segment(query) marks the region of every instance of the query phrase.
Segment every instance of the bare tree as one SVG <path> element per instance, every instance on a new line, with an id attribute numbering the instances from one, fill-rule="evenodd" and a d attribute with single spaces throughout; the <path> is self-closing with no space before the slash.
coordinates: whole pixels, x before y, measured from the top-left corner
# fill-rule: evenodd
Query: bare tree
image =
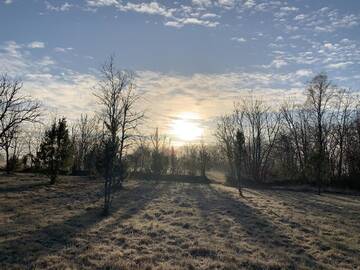
<path id="1" fill-rule="evenodd" d="M 311 113 L 311 119 L 314 126 L 315 148 L 316 152 L 315 159 L 315 166 L 316 178 L 318 186 L 318 193 L 321 193 L 322 184 L 323 180 L 323 176 L 325 172 L 326 162 L 326 147 L 328 135 L 330 128 L 333 116 L 333 111 L 329 109 L 331 105 L 331 101 L 334 97 L 335 92 L 336 88 L 328 79 L 326 74 L 321 73 L 313 78 L 309 83 L 306 91 L 307 99 L 306 104 L 309 109 Z"/>
<path id="2" fill-rule="evenodd" d="M 218 141 L 219 147 L 226 157 L 229 169 L 228 179 L 231 183 L 231 181 L 235 180 L 235 165 L 234 152 L 234 148 L 236 137 L 236 118 L 232 115 L 224 115 L 218 119 L 215 135 Z"/>
<path id="3" fill-rule="evenodd" d="M 16 125 L 7 130 L 0 139 L 0 141 L 2 148 L 5 152 L 6 166 L 6 171 L 9 175 L 14 168 L 14 162 L 16 162 L 17 157 L 16 153 L 18 141 L 19 128 L 20 127 Z M 13 149 L 12 153 L 13 153 L 11 157 L 11 149 Z"/>
<path id="4" fill-rule="evenodd" d="M 122 103 L 122 117 L 120 129 L 119 142 L 119 149 L 120 171 L 124 172 L 123 165 L 123 158 L 125 153 L 133 144 L 140 136 L 138 136 L 138 127 L 144 117 L 144 112 L 137 110 L 136 106 L 140 99 L 140 95 L 136 93 L 134 84 L 131 80 L 129 87 L 124 90 L 121 101 Z M 120 173 L 117 180 L 118 184 L 122 185 L 124 178 L 124 173 Z"/>
<path id="5" fill-rule="evenodd" d="M 198 152 L 199 150 L 199 158 L 200 174 L 205 180 L 206 178 L 206 170 L 208 169 L 210 161 L 210 153 L 209 153 L 207 145 L 205 144 L 203 140 L 200 141 Z"/>
<path id="6" fill-rule="evenodd" d="M 79 116 L 81 117 L 77 122 L 73 128 L 73 135 L 75 155 L 74 165 L 76 170 L 85 170 L 86 164 L 86 158 L 93 146 L 96 142 L 98 136 L 97 123 L 98 122 L 96 118 L 90 118 L 87 114 Z"/>
<path id="7" fill-rule="evenodd" d="M 154 134 L 150 136 L 150 140 L 152 145 L 151 162 L 151 170 L 154 175 L 154 176 L 158 177 L 163 174 L 167 173 L 169 163 L 169 159 L 166 152 L 167 152 L 170 147 L 171 142 L 169 138 L 167 136 L 159 134 L 158 128 L 157 127 Z"/>
<path id="8" fill-rule="evenodd" d="M 280 127 L 280 115 L 277 111 L 273 111 L 260 100 L 257 100 L 252 97 L 243 100 L 242 102 L 237 104 L 237 115 L 243 115 L 240 126 L 244 133 L 246 144 L 246 152 L 247 154 L 245 162 L 250 173 L 255 181 L 261 181 L 265 179 L 268 168 L 270 155 L 273 149 Z"/>
<path id="9" fill-rule="evenodd" d="M 102 75 L 102 79 L 98 84 L 96 96 L 102 108 L 100 115 L 104 126 L 104 153 L 105 157 L 104 179 L 105 179 L 104 186 L 104 213 L 108 214 L 111 206 L 112 198 L 112 190 L 116 180 L 115 171 L 118 168 L 120 184 L 124 175 L 123 158 L 125 149 L 129 146 L 129 142 L 134 135 L 132 132 L 135 130 L 143 114 L 136 112 L 135 105 L 139 98 L 134 89 L 133 76 L 131 72 L 120 70 L 115 67 L 114 57 L 110 57 L 108 61 L 103 65 L 101 71 Z"/>
<path id="10" fill-rule="evenodd" d="M 342 177 L 344 169 L 344 159 L 345 151 L 347 144 L 352 144 L 346 139 L 348 138 L 352 122 L 354 118 L 355 108 L 355 102 L 356 100 L 349 90 L 341 89 L 335 97 L 335 113 L 333 129 L 333 134 L 334 147 L 331 147 L 334 153 L 333 157 L 336 163 L 336 169 L 338 181 Z"/>
<path id="11" fill-rule="evenodd" d="M 241 181 L 242 176 L 243 172 L 242 173 L 243 166 L 243 162 L 245 158 L 246 154 L 245 149 L 245 138 L 243 132 L 239 129 L 236 134 L 236 139 L 234 152 L 236 169 L 236 174 L 238 191 L 240 196 L 243 197 Z"/>
<path id="12" fill-rule="evenodd" d="M 302 179 L 306 179 L 306 169 L 308 165 L 309 160 L 310 142 L 310 135 L 309 114 L 308 110 L 304 108 L 302 104 L 301 105 L 287 102 L 285 102 L 282 106 L 280 111 L 285 124 L 284 130 L 289 136 L 295 150 L 296 158 L 298 165 L 298 170 Z"/>
<path id="13" fill-rule="evenodd" d="M 16 79 L 12 80 L 5 73 L 0 76 L 0 146 L 5 150 L 7 157 L 7 167 L 9 170 L 9 150 L 12 145 L 13 139 L 17 137 L 21 124 L 37 121 L 40 115 L 40 104 L 36 101 L 27 96 L 23 95 L 22 92 L 23 85 L 21 81 Z"/>

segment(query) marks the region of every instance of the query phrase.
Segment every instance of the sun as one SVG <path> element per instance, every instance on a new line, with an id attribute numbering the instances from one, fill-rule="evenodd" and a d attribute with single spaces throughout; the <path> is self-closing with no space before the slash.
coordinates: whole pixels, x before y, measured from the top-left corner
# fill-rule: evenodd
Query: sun
<path id="1" fill-rule="evenodd" d="M 199 120 L 202 120 L 201 119 L 198 114 L 190 112 L 185 112 L 180 114 L 172 121 L 171 126 L 171 133 L 178 139 L 182 141 L 186 141 L 188 142 L 193 141 L 198 139 L 202 136 L 203 132 L 203 130 L 199 125 Z"/>

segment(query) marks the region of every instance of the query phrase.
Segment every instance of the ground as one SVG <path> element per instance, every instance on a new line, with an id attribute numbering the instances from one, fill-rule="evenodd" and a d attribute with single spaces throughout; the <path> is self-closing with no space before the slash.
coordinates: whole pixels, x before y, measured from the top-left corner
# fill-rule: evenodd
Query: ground
<path id="1" fill-rule="evenodd" d="M 117 192 L 113 201 L 112 216 L 101 217 L 102 196 L 102 182 L 84 177 L 62 177 L 57 184 L 50 186 L 44 177 L 34 175 L 0 176 L 0 269 L 218 269 L 359 269 L 360 255 L 360 197 L 328 194 L 318 195 L 311 193 L 245 189 L 243 198 L 239 198 L 235 189 L 218 184 L 202 184 L 151 182 L 131 180 L 126 183 L 124 190 Z"/>

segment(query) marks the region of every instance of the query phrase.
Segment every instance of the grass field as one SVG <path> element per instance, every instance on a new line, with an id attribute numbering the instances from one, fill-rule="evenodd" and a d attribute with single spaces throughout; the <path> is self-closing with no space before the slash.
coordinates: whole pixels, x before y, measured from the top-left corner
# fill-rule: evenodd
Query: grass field
<path id="1" fill-rule="evenodd" d="M 125 189 L 116 193 L 113 203 L 113 215 L 105 218 L 100 215 L 102 203 L 102 182 L 79 177 L 63 177 L 57 185 L 49 186 L 45 178 L 33 175 L 19 175 L 7 177 L 0 176 L 0 269 L 225 269 L 359 269 L 360 255 L 360 197 L 326 194 L 319 196 L 312 193 L 245 189 L 245 198 L 239 198 L 235 189 L 218 184 L 205 185 L 184 183 L 148 182 L 132 180 L 126 183 Z"/>

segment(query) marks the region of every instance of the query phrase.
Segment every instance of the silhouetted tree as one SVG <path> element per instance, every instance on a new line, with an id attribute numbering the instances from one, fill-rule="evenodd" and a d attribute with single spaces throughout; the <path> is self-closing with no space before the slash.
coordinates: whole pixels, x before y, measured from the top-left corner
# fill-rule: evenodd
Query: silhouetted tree
<path id="1" fill-rule="evenodd" d="M 56 182 L 59 172 L 68 170 L 71 165 L 72 148 L 65 118 L 63 118 L 57 121 L 55 120 L 49 129 L 45 131 L 44 137 L 42 142 L 40 146 L 40 150 L 38 153 L 38 157 L 41 163 L 44 168 L 46 173 L 49 177 L 52 185 Z"/>
<path id="2" fill-rule="evenodd" d="M 219 118 L 216 129 L 215 136 L 217 138 L 218 144 L 222 152 L 225 156 L 228 164 L 229 172 L 227 176 L 227 180 L 231 185 L 236 178 L 235 167 L 234 150 L 236 131 L 236 123 L 235 118 L 233 114 L 229 115 L 225 115 Z"/>
<path id="3" fill-rule="evenodd" d="M 152 144 L 151 161 L 151 168 L 152 174 L 156 177 L 158 177 L 164 174 L 168 171 L 169 162 L 169 158 L 166 152 L 168 151 L 167 146 L 170 145 L 170 142 L 166 136 L 162 135 L 159 134 L 158 128 L 156 128 L 155 132 L 150 138 Z"/>
<path id="4" fill-rule="evenodd" d="M 234 155 L 235 157 L 236 172 L 237 182 L 239 194 L 241 196 L 243 196 L 242 192 L 241 181 L 242 173 L 243 161 L 245 157 L 245 138 L 243 133 L 241 130 L 237 130 L 236 134 L 235 153 Z"/>
<path id="5" fill-rule="evenodd" d="M 309 83 L 306 90 L 307 99 L 306 103 L 311 113 L 310 117 L 314 126 L 315 150 L 313 156 L 314 168 L 316 176 L 316 180 L 318 185 L 318 192 L 320 195 L 323 182 L 324 175 L 326 172 L 326 146 L 328 137 L 328 133 L 330 129 L 333 113 L 330 109 L 331 101 L 334 97 L 335 91 L 335 87 L 328 79 L 326 74 L 321 73 L 313 78 Z"/>
<path id="6" fill-rule="evenodd" d="M 102 120 L 104 129 L 103 144 L 104 144 L 103 151 L 104 159 L 107 162 L 103 170 L 104 180 L 104 214 L 108 214 L 111 206 L 112 198 L 112 190 L 115 183 L 121 186 L 125 175 L 124 152 L 131 144 L 132 140 L 137 136 L 134 134 L 141 119 L 145 115 L 141 112 L 137 112 L 135 106 L 139 99 L 139 95 L 137 95 L 134 89 L 133 76 L 131 72 L 120 70 L 115 67 L 114 57 L 110 57 L 108 61 L 103 65 L 101 70 L 102 76 L 102 80 L 98 82 L 96 95 L 101 106 L 100 120 Z"/>
<path id="7" fill-rule="evenodd" d="M 10 169 L 9 162 L 10 160 L 9 151 L 13 144 L 13 140 L 18 137 L 18 133 L 22 124 L 36 121 L 40 115 L 40 104 L 36 101 L 27 96 L 22 94 L 23 83 L 19 80 L 9 78 L 6 74 L 0 74 L 0 147 L 4 149 L 6 153 L 6 168 L 9 173 Z"/>
<path id="8" fill-rule="evenodd" d="M 206 178 L 206 172 L 210 164 L 210 154 L 207 147 L 202 139 L 201 141 L 198 149 L 199 153 L 199 157 L 200 175 L 204 178 Z"/>
<path id="9" fill-rule="evenodd" d="M 178 174 L 179 165 L 178 162 L 178 158 L 177 158 L 175 150 L 173 146 L 171 147 L 170 160 L 170 171 L 171 175 L 175 175 Z"/>

